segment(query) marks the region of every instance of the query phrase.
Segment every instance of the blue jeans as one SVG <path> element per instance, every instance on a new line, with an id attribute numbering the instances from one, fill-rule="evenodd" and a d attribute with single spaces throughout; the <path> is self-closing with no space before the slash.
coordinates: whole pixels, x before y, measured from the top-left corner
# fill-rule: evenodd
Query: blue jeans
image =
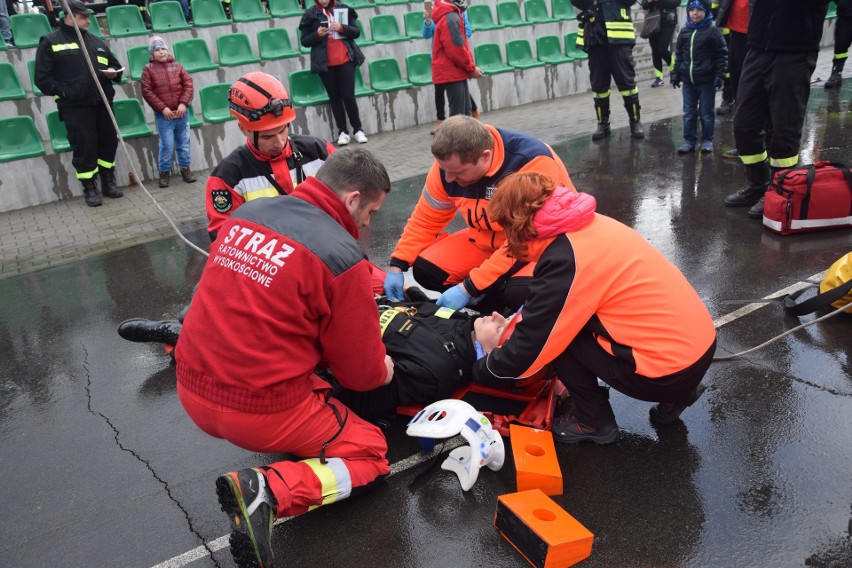
<path id="1" fill-rule="evenodd" d="M 714 137 L 715 113 L 715 89 L 714 80 L 705 83 L 691 84 L 686 82 L 682 83 L 683 95 L 683 128 L 684 140 L 694 147 L 697 142 L 697 119 L 700 114 L 703 141 L 712 142 Z"/>
<path id="2" fill-rule="evenodd" d="M 187 116 L 178 119 L 168 120 L 160 113 L 155 113 L 156 124 L 160 138 L 159 149 L 159 172 L 171 172 L 173 161 L 173 154 L 177 153 L 178 164 L 181 169 L 189 167 L 191 162 L 190 153 L 190 130 Z"/>
<path id="3" fill-rule="evenodd" d="M 8 12 L 7 4 L 5 0 L 0 0 L 0 35 L 4 41 L 9 42 L 13 40 Z"/>

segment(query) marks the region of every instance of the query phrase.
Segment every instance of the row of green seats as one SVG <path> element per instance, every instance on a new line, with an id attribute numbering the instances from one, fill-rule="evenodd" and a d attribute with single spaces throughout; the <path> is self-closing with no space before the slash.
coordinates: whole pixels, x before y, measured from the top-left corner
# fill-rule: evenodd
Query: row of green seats
<path id="1" fill-rule="evenodd" d="M 512 71 L 516 69 L 524 69 L 543 66 L 547 64 L 557 64 L 588 59 L 588 55 L 576 47 L 577 32 L 570 32 L 564 36 L 564 51 L 560 46 L 559 36 L 553 35 L 540 36 L 536 40 L 536 47 L 537 55 L 533 55 L 530 42 L 526 39 L 509 40 L 506 44 L 506 60 L 503 59 L 501 46 L 497 43 L 487 43 L 476 45 L 474 49 L 474 58 L 477 65 L 487 74 L 494 74 Z"/>
<path id="2" fill-rule="evenodd" d="M 563 20 L 577 20 L 571 0 L 551 0 L 551 11 L 548 15 L 546 0 L 524 0 L 524 16 L 521 15 L 520 5 L 516 2 L 510 0 L 496 3 L 496 21 L 488 4 L 473 4 L 467 10 L 468 17 L 473 31 L 480 31 L 490 30 Z"/>
<path id="3" fill-rule="evenodd" d="M 0 162 L 4 162 L 38 156 L 46 154 L 32 116 L 18 116 L 0 119 Z M 152 129 L 147 125 L 140 101 L 134 98 L 116 99 L 113 103 L 113 111 L 123 139 L 139 138 L 153 135 Z M 71 150 L 67 137 L 67 130 L 64 124 L 59 118 L 59 111 L 53 110 L 45 116 L 52 148 L 57 153 Z M 202 123 L 192 115 L 190 117 L 191 125 L 197 126 Z"/>

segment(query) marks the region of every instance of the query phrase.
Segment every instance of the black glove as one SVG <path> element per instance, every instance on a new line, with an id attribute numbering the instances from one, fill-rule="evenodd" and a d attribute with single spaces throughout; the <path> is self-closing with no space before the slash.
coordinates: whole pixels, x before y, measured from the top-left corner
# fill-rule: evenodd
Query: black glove
<path id="1" fill-rule="evenodd" d="M 718 91 L 723 89 L 724 83 L 724 79 L 720 77 L 715 78 L 715 89 Z"/>
<path id="2" fill-rule="evenodd" d="M 680 79 L 673 76 L 671 79 L 671 84 L 673 89 L 677 89 L 681 87 L 681 81 Z"/>

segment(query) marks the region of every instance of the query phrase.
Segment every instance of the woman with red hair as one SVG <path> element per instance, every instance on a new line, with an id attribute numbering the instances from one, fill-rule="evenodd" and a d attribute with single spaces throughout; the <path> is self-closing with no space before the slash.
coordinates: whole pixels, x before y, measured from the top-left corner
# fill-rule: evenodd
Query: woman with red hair
<path id="1" fill-rule="evenodd" d="M 474 380 L 485 382 L 527 377 L 549 363 L 570 393 L 573 407 L 553 425 L 554 439 L 567 444 L 586 440 L 606 445 L 615 441 L 619 433 L 606 388 L 598 385 L 598 379 L 632 398 L 658 403 L 649 411 L 652 422 L 663 425 L 672 422 L 703 393 L 702 380 L 714 355 L 716 339 L 715 326 L 706 308 L 683 274 L 636 231 L 617 221 L 595 212 L 595 197 L 556 186 L 548 177 L 534 173 L 518 173 L 506 177 L 498 186 L 489 205 L 489 216 L 504 228 L 510 252 L 518 259 L 536 262 L 522 320 L 511 337 L 499 348 L 496 333 L 477 335 L 483 354 L 474 367 Z"/>

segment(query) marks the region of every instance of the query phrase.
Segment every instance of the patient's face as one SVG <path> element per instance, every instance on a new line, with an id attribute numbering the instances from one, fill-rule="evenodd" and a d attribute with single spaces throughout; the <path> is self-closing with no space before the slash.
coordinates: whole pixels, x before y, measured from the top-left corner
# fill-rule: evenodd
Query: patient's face
<path id="1" fill-rule="evenodd" d="M 488 352 L 496 346 L 502 334 L 510 321 L 495 311 L 491 315 L 482 317 L 474 321 L 475 340 L 478 340 Z"/>

